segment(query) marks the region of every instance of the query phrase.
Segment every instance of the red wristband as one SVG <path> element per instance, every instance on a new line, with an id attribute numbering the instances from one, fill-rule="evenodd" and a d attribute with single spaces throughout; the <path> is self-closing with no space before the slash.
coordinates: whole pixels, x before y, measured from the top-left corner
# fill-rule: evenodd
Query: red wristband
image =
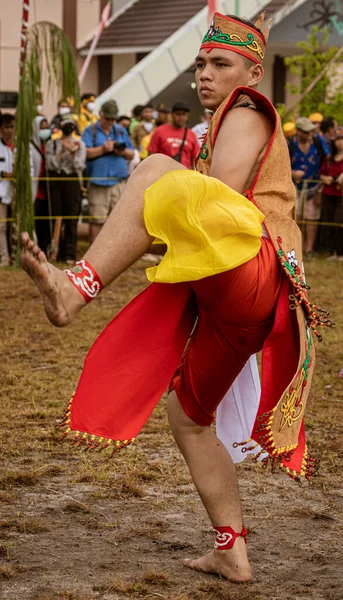
<path id="1" fill-rule="evenodd" d="M 247 530 L 244 527 L 240 533 L 235 532 L 231 527 L 227 526 L 228 527 L 213 527 L 216 534 L 216 539 L 214 544 L 214 548 L 218 550 L 227 550 L 232 548 L 235 542 L 238 537 L 243 537 L 246 543 Z"/>
<path id="2" fill-rule="evenodd" d="M 77 264 L 71 269 L 66 269 L 65 272 L 73 284 L 83 296 L 88 303 L 95 298 L 104 287 L 100 278 L 92 266 L 86 260 L 81 260 L 75 263 Z"/>

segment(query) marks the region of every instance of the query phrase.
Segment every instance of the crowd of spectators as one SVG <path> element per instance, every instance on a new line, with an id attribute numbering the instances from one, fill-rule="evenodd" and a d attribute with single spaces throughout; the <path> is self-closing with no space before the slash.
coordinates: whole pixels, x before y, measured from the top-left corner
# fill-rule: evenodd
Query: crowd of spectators
<path id="1" fill-rule="evenodd" d="M 150 154 L 160 152 L 172 157 L 189 168 L 193 168 L 195 158 L 199 151 L 198 132 L 194 133 L 188 125 L 190 109 L 186 103 L 179 101 L 169 108 L 162 104 L 155 108 L 151 105 L 137 105 L 133 108 L 131 117 L 119 114 L 115 100 L 105 102 L 97 114 L 95 94 L 88 93 L 82 96 L 79 115 L 75 111 L 70 99 L 63 98 L 58 102 L 57 111 L 50 122 L 43 113 L 43 106 L 37 106 L 37 115 L 34 120 L 32 138 L 30 144 L 30 158 L 35 221 L 35 233 L 39 245 L 50 259 L 72 264 L 76 261 L 79 218 L 83 212 L 87 227 L 89 242 L 92 243 L 122 194 L 126 181 L 136 166 Z M 6 113 L 1 115 L 0 139 L 0 266 L 11 265 L 8 221 L 11 216 L 11 202 L 14 188 L 13 157 L 15 115 Z M 206 113 L 203 120 L 208 123 L 209 117 Z"/>
<path id="2" fill-rule="evenodd" d="M 300 117 L 294 122 L 284 123 L 284 131 L 287 138 L 292 168 L 292 175 L 297 191 L 297 220 L 303 227 L 305 257 L 312 258 L 315 250 L 328 254 L 327 259 L 343 261 L 343 127 L 339 126 L 335 117 L 331 116 L 325 118 L 319 113 L 315 113 L 307 117 Z"/>
<path id="3" fill-rule="evenodd" d="M 73 264 L 77 256 L 77 243 L 81 215 L 86 226 L 89 243 L 93 242 L 122 193 L 128 178 L 138 164 L 152 154 L 161 153 L 173 158 L 189 169 L 194 168 L 196 158 L 212 117 L 211 111 L 205 109 L 200 122 L 193 129 L 188 126 L 190 107 L 183 101 L 175 101 L 170 108 L 163 104 L 156 107 L 150 104 L 134 106 L 131 116 L 119 114 L 116 102 L 112 100 L 105 102 L 97 114 L 95 94 L 82 95 L 79 115 L 75 111 L 70 99 L 60 99 L 57 112 L 50 123 L 38 105 L 30 147 L 30 156 L 36 235 L 38 243 L 50 259 Z M 308 117 L 301 117 L 283 126 L 289 149 L 293 178 L 297 193 L 297 218 L 304 232 L 305 255 L 310 259 L 315 251 L 327 252 L 330 260 L 343 260 L 343 130 L 334 117 L 323 118 L 318 112 Z M 12 196 L 13 192 L 14 134 L 15 116 L 6 112 L 0 116 L 0 266 L 11 265 L 9 238 Z"/>

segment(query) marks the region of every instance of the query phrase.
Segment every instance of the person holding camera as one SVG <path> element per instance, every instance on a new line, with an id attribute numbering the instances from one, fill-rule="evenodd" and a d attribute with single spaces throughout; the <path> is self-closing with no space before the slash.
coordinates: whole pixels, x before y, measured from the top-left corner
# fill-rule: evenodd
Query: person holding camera
<path id="1" fill-rule="evenodd" d="M 106 219 L 118 201 L 123 191 L 128 175 L 128 162 L 134 157 L 134 148 L 126 128 L 116 124 L 117 112 L 117 104 L 113 99 L 104 103 L 101 107 L 99 120 L 94 124 L 87 127 L 82 134 L 82 139 L 86 146 L 87 160 L 87 176 L 91 178 L 88 191 L 90 226 L 89 238 L 90 244 L 94 241 Z"/>

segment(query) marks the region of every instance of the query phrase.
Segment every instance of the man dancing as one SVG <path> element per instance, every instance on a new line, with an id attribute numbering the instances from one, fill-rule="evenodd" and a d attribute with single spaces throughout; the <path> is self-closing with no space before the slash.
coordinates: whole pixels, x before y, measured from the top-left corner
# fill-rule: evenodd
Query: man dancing
<path id="1" fill-rule="evenodd" d="M 262 393 L 250 440 L 232 440 L 245 451 L 260 445 L 273 467 L 280 464 L 293 478 L 313 475 L 315 469 L 305 446 L 303 419 L 314 360 L 310 330 L 328 321 L 308 302 L 302 271 L 301 236 L 294 219 L 295 195 L 288 152 L 278 115 L 269 101 L 254 89 L 263 78 L 263 60 L 269 28 L 262 14 L 256 24 L 216 13 L 196 59 L 196 81 L 201 104 L 215 112 L 198 158 L 197 171 L 189 171 L 170 158 L 154 154 L 132 173 L 121 199 L 82 261 L 73 270 L 61 271 L 54 267 L 26 233 L 21 236 L 21 263 L 41 291 L 47 316 L 55 326 L 66 326 L 92 298 L 146 252 L 155 237 L 163 241 L 169 249 L 159 265 L 148 270 L 148 277 L 153 283 L 114 319 L 90 350 L 81 379 L 64 421 L 68 432 L 75 431 L 75 443 L 87 443 L 89 448 L 113 446 L 115 450 L 129 444 L 141 429 L 170 381 L 168 408 L 169 424 L 217 535 L 214 550 L 200 559 L 185 561 L 186 566 L 202 571 L 217 573 L 237 582 L 251 579 L 235 467 L 227 451 L 210 428 L 219 404 L 251 355 L 262 349 Z"/>

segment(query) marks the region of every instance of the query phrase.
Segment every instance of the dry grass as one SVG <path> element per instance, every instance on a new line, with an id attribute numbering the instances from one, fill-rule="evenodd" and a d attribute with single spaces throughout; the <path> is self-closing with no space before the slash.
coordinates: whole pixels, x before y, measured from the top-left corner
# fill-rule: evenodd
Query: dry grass
<path id="1" fill-rule="evenodd" d="M 79 600 L 135 598 L 174 600 L 290 600 L 300 599 L 335 600 L 341 597 L 343 567 L 340 538 L 343 532 L 342 456 L 343 434 L 342 422 L 343 382 L 337 375 L 343 367 L 343 336 L 340 324 L 343 320 L 343 265 L 316 260 L 307 264 L 307 280 L 314 289 L 310 296 L 317 304 L 330 309 L 339 326 L 333 330 L 324 332 L 324 340 L 318 347 L 317 368 L 306 417 L 309 447 L 312 453 L 321 457 L 321 473 L 310 489 L 306 484 L 300 488 L 281 474 L 274 476 L 249 462 L 238 467 L 251 556 L 256 579 L 247 586 L 233 586 L 220 579 L 198 574 L 182 567 L 181 558 L 196 556 L 210 548 L 213 540 L 208 521 L 192 485 L 186 468 L 170 435 L 166 417 L 165 398 L 160 402 L 136 443 L 110 460 L 104 453 L 85 453 L 60 443 L 55 426 L 75 388 L 87 350 L 109 320 L 147 284 L 143 273 L 147 263 L 137 263 L 83 312 L 75 323 L 64 330 L 55 329 L 46 321 L 37 292 L 23 272 L 9 269 L 0 270 L 0 351 L 0 448 L 2 459 L 0 478 L 0 576 L 3 589 L 1 600 Z"/>

